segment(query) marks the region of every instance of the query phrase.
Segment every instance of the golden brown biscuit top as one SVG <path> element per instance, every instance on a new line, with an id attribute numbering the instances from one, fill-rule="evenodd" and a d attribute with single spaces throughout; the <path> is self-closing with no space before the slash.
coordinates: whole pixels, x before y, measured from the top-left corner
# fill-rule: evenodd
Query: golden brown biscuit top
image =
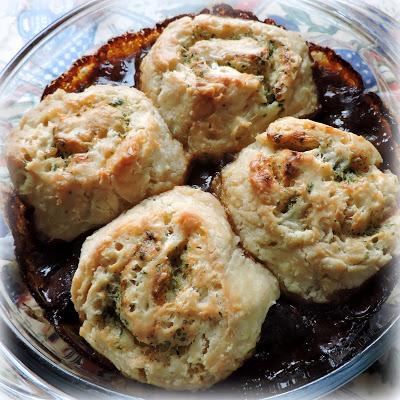
<path id="1" fill-rule="evenodd" d="M 265 134 L 261 134 L 257 139 L 258 143 L 271 149 L 272 155 L 258 154 L 249 165 L 249 181 L 261 201 L 275 207 L 275 213 L 281 214 L 281 222 L 285 225 L 291 219 L 304 229 L 302 236 L 308 235 L 312 242 L 320 240 L 330 231 L 338 235 L 359 235 L 392 215 L 396 206 L 396 197 L 393 191 L 398 186 L 396 177 L 391 174 L 384 174 L 377 168 L 383 160 L 373 145 L 361 137 L 310 121 L 298 120 L 289 117 L 280 120 L 271 125 Z"/>
<path id="2" fill-rule="evenodd" d="M 36 228 L 48 238 L 70 240 L 88 230 L 108 223 L 131 204 L 135 204 L 148 196 L 162 192 L 182 183 L 186 172 L 187 160 L 181 144 L 172 138 L 165 123 L 148 98 L 141 92 L 133 88 L 107 85 L 94 85 L 80 93 L 69 93 L 59 90 L 48 96 L 21 119 L 19 126 L 12 131 L 7 141 L 7 162 L 12 180 L 17 192 L 34 208 Z"/>
<path id="3" fill-rule="evenodd" d="M 255 346 L 266 313 L 279 294 L 277 282 L 267 270 L 244 255 L 227 221 L 223 208 L 211 194 L 187 187 L 177 187 L 171 191 L 145 201 L 122 215 L 87 239 L 83 246 L 79 264 L 72 283 L 72 299 L 83 323 L 80 333 L 95 349 L 107 357 L 125 374 L 141 381 L 168 388 L 185 389 L 196 389 L 209 386 L 225 377 L 239 366 Z"/>
<path id="4" fill-rule="evenodd" d="M 197 16 L 180 18 L 167 26 L 141 64 L 140 87 L 153 101 L 166 121 L 173 135 L 195 156 L 207 154 L 219 155 L 227 151 L 237 151 L 254 140 L 255 135 L 263 131 L 268 124 L 280 116 L 288 115 L 301 116 L 312 114 L 317 108 L 317 96 L 311 68 L 312 64 L 307 45 L 300 35 L 275 26 L 255 21 L 201 14 Z"/>
<path id="5" fill-rule="evenodd" d="M 217 188 L 221 199 L 228 211 L 245 248 L 273 271 L 287 291 L 298 294 L 306 299 L 318 302 L 330 302 L 342 290 L 358 287 L 387 263 L 398 253 L 397 234 L 400 224 L 398 209 L 398 197 L 400 190 L 397 177 L 389 171 L 379 170 L 382 159 L 376 148 L 363 137 L 308 120 L 286 117 L 271 123 L 266 132 L 257 136 L 255 143 L 242 150 L 237 159 L 221 171 L 221 185 Z"/>

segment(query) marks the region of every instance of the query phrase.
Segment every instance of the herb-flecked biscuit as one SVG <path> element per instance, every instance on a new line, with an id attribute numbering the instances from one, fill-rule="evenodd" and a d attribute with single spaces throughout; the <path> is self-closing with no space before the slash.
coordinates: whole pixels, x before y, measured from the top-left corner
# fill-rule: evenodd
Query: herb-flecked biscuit
<path id="1" fill-rule="evenodd" d="M 276 276 L 285 290 L 301 296 L 305 299 L 322 303 L 330 301 L 342 290 L 358 287 L 392 259 L 398 251 L 399 214 L 397 206 L 399 186 L 397 177 L 389 171 L 382 172 L 378 167 L 382 161 L 380 154 L 372 144 L 362 137 L 311 121 L 286 117 L 272 123 L 266 132 L 258 136 L 255 143 L 242 150 L 237 159 L 222 170 L 219 184 L 215 185 L 245 248 L 266 265 Z"/>
<path id="2" fill-rule="evenodd" d="M 35 210 L 35 221 L 37 229 L 51 239 L 71 240 L 83 232 L 109 222 L 123 211 L 147 197 L 170 189 L 178 184 L 182 184 L 186 170 L 187 161 L 181 144 L 173 138 L 158 112 L 144 94 L 135 89 L 121 86 L 97 85 L 89 88 L 81 93 L 69 93 L 59 90 L 49 96 L 23 116 L 18 127 L 9 135 L 7 143 L 7 161 L 13 183 L 17 191 Z"/>
<path id="3" fill-rule="evenodd" d="M 240 366 L 253 350 L 259 337 L 262 324 L 269 308 L 279 296 L 278 282 L 268 270 L 244 255 L 228 222 L 223 208 L 215 197 L 198 189 L 187 187 L 177 187 L 169 192 L 147 199 L 93 234 L 83 245 L 79 265 L 72 282 L 72 300 L 83 323 L 79 332 L 92 347 L 107 358 L 127 377 L 169 389 L 204 389 L 223 379 Z"/>
<path id="4" fill-rule="evenodd" d="M 195 17 L 183 17 L 168 25 L 141 64 L 140 87 L 154 102 L 173 134 L 193 156 L 207 155 L 218 156 L 224 153 L 237 151 L 254 141 L 256 135 L 264 131 L 268 124 L 277 118 L 288 115 L 299 117 L 313 113 L 317 107 L 317 91 L 312 75 L 312 62 L 306 42 L 298 33 L 288 31 L 276 26 L 255 21 L 201 14 Z"/>

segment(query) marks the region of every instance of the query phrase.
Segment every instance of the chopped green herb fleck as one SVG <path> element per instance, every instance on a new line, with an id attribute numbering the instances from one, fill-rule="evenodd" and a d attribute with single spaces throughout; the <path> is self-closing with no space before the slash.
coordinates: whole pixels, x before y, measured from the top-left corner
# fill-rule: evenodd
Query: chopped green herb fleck
<path id="1" fill-rule="evenodd" d="M 124 123 L 126 126 L 127 127 L 129 126 L 130 122 L 130 117 L 128 113 L 124 112 L 122 114 L 122 119 Z"/>
<path id="2" fill-rule="evenodd" d="M 379 228 L 374 226 L 372 226 L 368 227 L 364 232 L 364 235 L 367 236 L 372 236 L 376 234 L 378 232 Z"/>
<path id="3" fill-rule="evenodd" d="M 270 41 L 268 44 L 269 56 L 270 57 L 272 56 L 277 47 L 274 41 Z"/>
<path id="4" fill-rule="evenodd" d="M 182 342 L 186 341 L 187 337 L 187 335 L 185 331 L 182 329 L 180 328 L 176 330 L 175 335 L 176 339 Z"/>
<path id="5" fill-rule="evenodd" d="M 356 181 L 357 177 L 357 175 L 353 172 L 347 172 L 345 176 L 345 180 L 348 182 L 352 182 Z"/>
<path id="6" fill-rule="evenodd" d="M 184 63 L 190 63 L 193 57 L 193 53 L 192 55 L 187 49 L 183 49 L 181 53 L 182 57 L 183 64 Z"/>
<path id="7" fill-rule="evenodd" d="M 124 100 L 120 98 L 114 98 L 114 100 L 113 98 L 109 104 L 110 105 L 114 107 L 120 106 L 124 104 Z"/>
<path id="8" fill-rule="evenodd" d="M 282 213 L 286 213 L 290 211 L 296 203 L 297 201 L 297 196 L 294 196 L 289 200 L 282 211 Z"/>
<path id="9" fill-rule="evenodd" d="M 267 104 L 271 104 L 276 100 L 275 95 L 275 94 L 270 91 L 267 88 L 264 93 L 264 95 L 267 101 Z"/>
<path id="10" fill-rule="evenodd" d="M 168 341 L 162 343 L 158 345 L 157 346 L 157 347 L 160 352 L 165 352 L 169 350 L 171 346 L 171 343 Z"/>
<path id="11" fill-rule="evenodd" d="M 343 166 L 339 164 L 335 164 L 333 167 L 335 181 L 340 182 L 344 181 L 349 182 L 353 182 L 357 179 L 357 175 L 353 169 L 347 167 L 343 167 Z"/>

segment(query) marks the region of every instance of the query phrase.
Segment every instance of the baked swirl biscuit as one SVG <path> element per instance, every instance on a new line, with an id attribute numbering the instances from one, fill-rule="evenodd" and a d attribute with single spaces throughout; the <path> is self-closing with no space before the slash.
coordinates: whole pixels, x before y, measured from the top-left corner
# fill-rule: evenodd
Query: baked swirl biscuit
<path id="1" fill-rule="evenodd" d="M 354 288 L 360 285 L 391 260 L 398 249 L 399 215 L 397 209 L 399 186 L 397 178 L 389 171 L 382 172 L 378 167 L 382 160 L 380 155 L 373 145 L 362 137 L 311 121 L 287 117 L 272 123 L 266 132 L 258 136 L 255 143 L 243 150 L 235 161 L 223 169 L 217 190 L 230 215 L 245 248 L 270 268 L 285 289 L 306 299 L 322 303 L 332 300 L 341 290 Z"/>
<path id="2" fill-rule="evenodd" d="M 170 189 L 183 181 L 187 163 L 181 144 L 172 138 L 168 129 L 161 117 L 150 101 L 137 89 L 119 86 L 98 85 L 90 87 L 82 93 L 69 93 L 59 90 L 46 98 L 23 117 L 18 127 L 10 134 L 7 144 L 7 159 L 11 177 L 17 191 L 35 210 L 35 221 L 37 229 L 51 239 L 71 240 L 83 232 L 109 222 L 125 209 L 147 197 Z"/>
<path id="3" fill-rule="evenodd" d="M 205 388 L 226 377 L 241 365 L 255 347 L 267 311 L 279 296 L 278 283 L 268 270 L 245 256 L 237 245 L 238 239 L 233 233 L 220 202 L 210 194 L 187 187 L 176 187 L 171 191 L 144 201 L 89 237 L 83 245 L 79 265 L 72 282 L 72 299 L 83 323 L 80 333 L 92 347 L 109 359 L 123 374 L 140 381 L 171 389 L 194 389 Z"/>
<path id="4" fill-rule="evenodd" d="M 184 17 L 169 24 L 141 63 L 140 88 L 151 98 L 164 118 L 174 137 L 178 139 L 191 154 L 219 156 L 223 153 L 237 151 L 254 141 L 256 134 L 263 132 L 269 123 L 282 116 L 290 115 L 299 117 L 313 113 L 317 106 L 317 94 L 312 75 L 312 64 L 306 42 L 298 33 L 287 31 L 279 27 L 255 21 L 201 14 L 193 18 Z"/>

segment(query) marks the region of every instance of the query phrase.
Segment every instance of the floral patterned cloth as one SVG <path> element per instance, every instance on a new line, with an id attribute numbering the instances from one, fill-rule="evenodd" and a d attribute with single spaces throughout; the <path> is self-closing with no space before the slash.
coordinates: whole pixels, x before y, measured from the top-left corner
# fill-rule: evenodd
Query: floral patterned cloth
<path id="1" fill-rule="evenodd" d="M 85 2 L 87 0 L 2 0 L 0 8 L 0 71 L 28 40 L 61 15 L 76 6 Z M 364 373 L 343 387 L 328 396 L 328 398 L 338 400 L 362 399 L 364 400 L 382 398 L 387 400 L 400 398 L 399 378 L 400 374 L 400 339 L 387 354 Z M 343 49 L 337 52 L 348 61 L 362 74 L 366 87 L 373 90 L 376 86 L 376 81 L 373 75 L 363 60 L 357 52 Z M 62 60 L 50 68 L 48 72 L 51 76 L 56 76 L 63 72 L 80 54 L 90 48 L 92 40 L 80 40 Z M 365 6 L 374 5 L 395 19 L 400 21 L 400 5 L 398 0 L 364 0 Z M 43 336 L 51 341 L 54 334 L 47 324 L 43 324 L 37 317 L 33 318 L 34 329 L 43 329 Z M 5 361 L 0 358 L 0 375 L 10 381 L 17 382 L 18 379 L 13 371 L 7 371 L 5 367 Z M 400 83 L 394 78 L 390 84 L 390 88 L 400 101 Z M 288 29 L 299 30 L 298 26 L 293 25 L 290 21 L 282 21 L 276 16 L 277 22 L 285 25 Z M 252 3 L 253 0 L 243 1 L 243 8 L 246 8 L 246 3 Z M 0 245 L 6 246 L 7 238 L 3 238 Z M 24 306 L 30 308 L 28 301 Z M 337 32 L 327 32 L 327 34 L 333 34 Z"/>

